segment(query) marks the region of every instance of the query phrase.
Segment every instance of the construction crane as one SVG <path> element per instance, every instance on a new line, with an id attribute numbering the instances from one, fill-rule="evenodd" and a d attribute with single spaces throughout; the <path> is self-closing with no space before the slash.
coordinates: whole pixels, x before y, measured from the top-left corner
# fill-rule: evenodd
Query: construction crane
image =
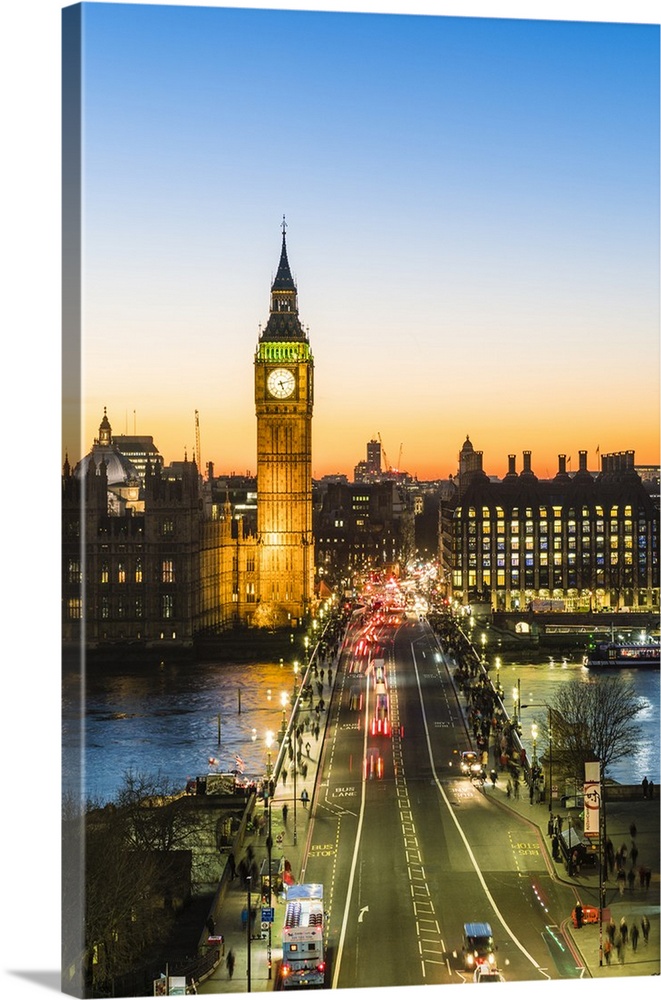
<path id="1" fill-rule="evenodd" d="M 386 472 L 391 472 L 391 467 L 386 454 L 385 447 L 384 447 L 380 432 L 377 432 L 380 445 L 385 465 Z"/>
<path id="2" fill-rule="evenodd" d="M 403 447 L 403 443 L 400 444 L 400 445 L 397 464 L 397 471 L 401 471 L 401 463 Z"/>
<path id="3" fill-rule="evenodd" d="M 199 412 L 195 409 L 195 449 L 196 453 L 195 455 L 198 471 L 201 477 L 203 475 L 202 468 L 201 454 L 200 435 L 199 416 Z"/>

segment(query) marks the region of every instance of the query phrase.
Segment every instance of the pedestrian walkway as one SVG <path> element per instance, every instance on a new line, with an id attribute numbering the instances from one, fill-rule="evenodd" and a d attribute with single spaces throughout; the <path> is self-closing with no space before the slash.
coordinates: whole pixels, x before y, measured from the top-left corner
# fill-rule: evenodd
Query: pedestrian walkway
<path id="1" fill-rule="evenodd" d="M 602 912 L 602 946 L 606 943 L 609 918 L 618 931 L 623 917 L 628 927 L 629 939 L 618 954 L 615 946 L 610 953 L 600 954 L 600 923 L 584 923 L 581 928 L 574 927 L 571 913 L 566 914 L 561 925 L 571 940 L 589 975 L 595 977 L 660 975 L 659 877 L 659 844 L 660 818 L 658 801 L 643 800 L 642 795 L 638 800 L 606 800 L 607 837 L 611 839 L 617 851 L 623 842 L 629 851 L 633 841 L 637 848 L 636 867 L 642 866 L 651 869 L 650 887 L 644 888 L 636 876 L 630 889 L 628 881 L 622 893 L 613 874 L 605 881 L 605 908 Z M 508 772 L 500 771 L 494 788 L 489 780 L 484 783 L 484 794 L 503 808 L 517 814 L 539 830 L 548 870 L 558 880 L 573 888 L 582 907 L 599 908 L 599 866 L 586 866 L 570 878 L 564 859 L 554 860 L 552 856 L 552 834 L 548 818 L 561 816 L 565 831 L 572 822 L 581 831 L 580 810 L 563 808 L 559 801 L 550 808 L 547 802 L 530 802 L 527 785 L 522 785 L 519 797 L 507 792 Z M 641 922 L 645 915 L 650 922 L 647 942 L 643 937 Z M 630 933 L 635 924 L 640 934 L 635 949 Z M 635 837 L 632 842 L 631 823 L 635 823 Z M 630 858 L 627 864 L 627 871 L 631 870 Z"/>
<path id="2" fill-rule="evenodd" d="M 270 825 L 272 842 L 271 863 L 272 885 L 277 886 L 282 878 L 299 882 L 309 833 L 309 822 L 323 750 L 325 729 L 329 715 L 338 662 L 337 658 L 330 664 L 323 661 L 324 677 L 312 675 L 313 699 L 300 699 L 296 723 L 305 727 L 300 744 L 300 767 L 294 771 L 291 760 L 286 756 L 279 774 L 275 775 L 275 789 L 269 807 L 260 799 L 255 800 L 253 814 L 257 828 L 246 834 L 236 854 L 237 873 L 232 880 L 226 875 L 213 912 L 215 937 L 221 936 L 220 961 L 208 976 L 197 985 L 197 993 L 229 993 L 268 991 L 277 987 L 278 968 L 282 953 L 281 936 L 285 909 L 283 892 L 272 894 L 273 923 L 262 922 L 262 909 L 269 910 L 262 900 L 261 876 L 257 886 L 243 880 L 238 870 L 243 859 L 252 855 L 258 872 L 264 868 L 266 884 L 268 880 L 268 830 Z M 234 959 L 232 975 L 226 962 L 230 953 Z M 314 707 L 323 699 L 324 706 L 318 717 Z M 331 669 L 332 685 L 328 684 L 328 665 Z M 317 720 L 320 728 L 316 736 L 314 730 Z M 200 941 L 208 939 L 205 931 Z"/>

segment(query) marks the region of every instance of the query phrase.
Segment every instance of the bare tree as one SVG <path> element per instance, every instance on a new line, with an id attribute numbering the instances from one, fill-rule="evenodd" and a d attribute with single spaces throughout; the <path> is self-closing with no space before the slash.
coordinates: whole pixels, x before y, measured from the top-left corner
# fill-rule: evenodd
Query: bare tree
<path id="1" fill-rule="evenodd" d="M 188 849 L 199 825 L 197 815 L 184 796 L 177 795 L 170 782 L 161 775 L 150 776 L 127 771 L 115 802 L 101 809 L 90 806 L 85 816 L 85 950 L 88 957 L 88 978 L 99 995 L 108 990 L 113 996 L 116 980 L 140 968 L 151 949 L 168 937 L 175 915 L 162 901 L 176 894 L 180 852 Z"/>
<path id="2" fill-rule="evenodd" d="M 610 766 L 637 750 L 641 736 L 641 728 L 634 721 L 645 705 L 644 701 L 637 697 L 634 686 L 619 675 L 609 675 L 591 676 L 585 680 L 573 680 L 561 686 L 550 704 L 551 733 L 547 722 L 544 728 L 547 743 L 551 737 L 553 765 L 555 769 L 580 782 L 584 781 L 584 766 L 587 761 L 600 761 L 602 774 L 606 775 Z"/>

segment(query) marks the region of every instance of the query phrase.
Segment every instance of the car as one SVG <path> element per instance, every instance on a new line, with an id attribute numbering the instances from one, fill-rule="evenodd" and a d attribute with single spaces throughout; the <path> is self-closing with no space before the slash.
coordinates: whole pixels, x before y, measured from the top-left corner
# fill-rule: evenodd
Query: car
<path id="1" fill-rule="evenodd" d="M 487 965 L 481 964 L 475 970 L 473 977 L 473 982 L 478 983 L 482 983 L 505 982 L 503 975 L 496 969 Z"/>
<path id="2" fill-rule="evenodd" d="M 472 751 L 462 751 L 460 759 L 460 772 L 464 775 L 474 778 L 484 777 L 484 770 L 480 758 L 476 752 Z"/>
<path id="3" fill-rule="evenodd" d="M 495 953 L 496 949 L 490 924 L 485 922 L 470 922 L 463 925 L 463 933 L 462 950 L 465 969 L 475 972 L 481 965 L 490 970 L 496 970 L 497 966 Z"/>

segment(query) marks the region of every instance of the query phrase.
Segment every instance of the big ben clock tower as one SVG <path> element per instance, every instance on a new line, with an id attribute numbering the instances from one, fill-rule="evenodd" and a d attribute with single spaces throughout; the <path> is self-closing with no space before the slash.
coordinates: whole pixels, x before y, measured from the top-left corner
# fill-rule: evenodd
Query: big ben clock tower
<path id="1" fill-rule="evenodd" d="M 307 616 L 313 595 L 314 553 L 312 526 L 311 432 L 313 402 L 313 360 L 307 336 L 298 317 L 297 291 L 287 259 L 286 224 L 283 217 L 281 254 L 277 273 L 271 288 L 270 317 L 260 336 L 254 362 L 257 427 L 257 527 L 259 562 L 259 594 L 262 605 L 273 610 L 279 625 Z"/>

